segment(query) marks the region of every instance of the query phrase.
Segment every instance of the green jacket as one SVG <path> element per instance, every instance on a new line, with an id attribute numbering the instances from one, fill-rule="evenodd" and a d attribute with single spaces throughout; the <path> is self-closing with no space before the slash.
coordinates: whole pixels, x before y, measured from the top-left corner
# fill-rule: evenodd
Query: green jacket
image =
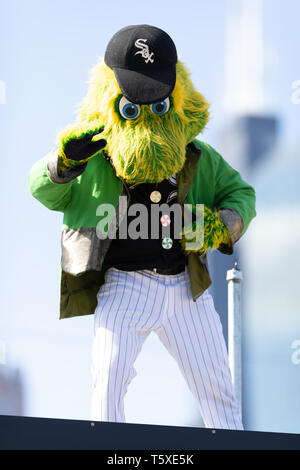
<path id="1" fill-rule="evenodd" d="M 29 174 L 29 187 L 31 194 L 49 209 L 64 213 L 62 236 L 60 319 L 82 315 L 93 314 L 97 303 L 97 293 L 104 280 L 103 260 L 111 242 L 109 238 L 101 239 L 97 236 L 96 227 L 100 219 L 96 212 L 99 204 L 108 203 L 119 209 L 119 196 L 128 194 L 128 188 L 115 174 L 113 168 L 101 152 L 90 160 L 86 165 L 59 176 L 57 170 L 57 152 L 53 151 L 34 165 Z M 232 245 L 220 247 L 220 251 L 231 255 L 233 250 L 232 246 L 245 232 L 250 222 L 255 215 L 255 192 L 227 162 L 210 145 L 195 139 L 187 148 L 185 165 L 177 175 L 178 195 L 178 203 L 205 204 L 211 209 L 217 208 L 222 219 L 231 234 Z M 195 301 L 211 284 L 205 256 L 193 253 L 188 256 L 188 269 L 192 296 Z"/>

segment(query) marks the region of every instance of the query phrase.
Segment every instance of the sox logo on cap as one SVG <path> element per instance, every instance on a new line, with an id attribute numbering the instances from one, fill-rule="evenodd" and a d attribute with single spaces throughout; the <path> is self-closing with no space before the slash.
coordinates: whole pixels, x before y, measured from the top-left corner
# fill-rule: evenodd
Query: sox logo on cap
<path id="1" fill-rule="evenodd" d="M 149 46 L 144 42 L 147 42 L 147 39 L 144 39 L 140 38 L 135 41 L 135 46 L 142 50 L 137 51 L 134 55 L 141 54 L 144 59 L 145 59 L 145 63 L 148 63 L 149 61 L 152 63 L 154 63 L 154 54 L 152 51 L 150 54 Z"/>

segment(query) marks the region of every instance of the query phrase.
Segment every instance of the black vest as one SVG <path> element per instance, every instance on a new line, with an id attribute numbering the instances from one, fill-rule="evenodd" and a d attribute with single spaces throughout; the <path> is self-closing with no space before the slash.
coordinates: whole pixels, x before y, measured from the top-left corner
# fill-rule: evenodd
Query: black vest
<path id="1" fill-rule="evenodd" d="M 186 263 L 186 258 L 178 237 L 174 232 L 174 214 L 171 209 L 168 215 L 165 210 L 160 211 L 156 208 L 158 215 L 151 221 L 151 206 L 155 205 L 161 207 L 162 204 L 166 204 L 170 207 L 177 202 L 177 189 L 176 178 L 172 177 L 159 183 L 146 183 L 140 184 L 129 190 L 130 196 L 130 204 L 127 210 L 127 225 L 125 217 L 121 222 L 119 229 L 116 234 L 116 238 L 112 240 L 104 261 L 104 266 L 130 271 L 155 268 L 164 269 L 175 268 Z M 128 237 L 125 239 L 119 239 L 119 232 L 126 233 L 131 221 L 137 216 L 128 216 L 128 209 L 135 203 L 141 203 L 148 209 L 148 239 L 142 238 L 132 239 Z M 158 238 L 151 238 L 151 222 L 157 226 L 158 234 Z M 143 231 L 138 225 L 137 229 L 142 232 L 146 232 L 147 227 L 143 227 Z M 167 233 L 166 224 L 169 228 L 169 233 Z"/>

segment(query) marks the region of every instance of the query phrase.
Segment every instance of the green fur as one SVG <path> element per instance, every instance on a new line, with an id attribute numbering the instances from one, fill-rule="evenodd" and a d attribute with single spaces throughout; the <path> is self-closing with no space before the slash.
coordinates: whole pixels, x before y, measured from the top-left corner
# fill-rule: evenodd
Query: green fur
<path id="1" fill-rule="evenodd" d="M 181 233 L 182 237 L 180 240 L 183 248 L 187 254 L 194 252 L 206 253 L 210 248 L 213 251 L 219 247 L 221 243 L 231 246 L 231 240 L 230 235 L 225 225 L 222 221 L 216 210 L 212 211 L 206 206 L 204 206 L 204 230 L 203 245 L 198 247 L 199 248 L 191 250 L 186 247 L 187 243 L 196 242 L 196 221 L 184 227 Z M 193 206 L 193 212 L 195 212 L 195 208 Z"/>
<path id="2" fill-rule="evenodd" d="M 165 115 L 159 116 L 152 113 L 148 105 L 141 105 L 141 112 L 137 119 L 131 120 L 125 120 L 120 116 L 118 108 L 121 92 L 112 70 L 102 61 L 93 68 L 88 93 L 79 110 L 79 121 L 73 126 L 69 126 L 59 136 L 59 167 L 61 171 L 85 163 L 88 159 L 74 163 L 66 158 L 64 150 L 65 143 L 69 140 L 75 138 L 79 139 L 83 134 L 100 127 L 104 126 L 103 137 L 107 143 L 105 150 L 109 156 L 116 172 L 116 176 L 131 184 L 160 182 L 179 172 L 183 167 L 185 161 L 186 147 L 205 127 L 209 115 L 208 111 L 209 105 L 201 94 L 196 91 L 183 64 L 179 61 L 176 66 L 177 77 L 175 87 L 170 97 L 170 109 Z"/>

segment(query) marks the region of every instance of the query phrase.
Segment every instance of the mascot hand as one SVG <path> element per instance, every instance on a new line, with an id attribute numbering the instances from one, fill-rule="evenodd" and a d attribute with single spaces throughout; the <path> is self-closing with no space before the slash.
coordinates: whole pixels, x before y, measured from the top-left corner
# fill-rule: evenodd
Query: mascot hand
<path id="1" fill-rule="evenodd" d="M 88 160 L 97 154 L 100 150 L 106 146 L 106 139 L 92 139 L 103 131 L 103 126 L 99 127 L 99 125 L 93 125 L 93 123 L 88 123 L 84 125 L 69 126 L 59 134 L 58 139 L 59 171 L 64 172 L 73 169 L 77 166 L 85 164 Z"/>
<path id="2" fill-rule="evenodd" d="M 232 248 L 232 243 L 230 234 L 224 223 L 222 221 L 217 211 L 213 211 L 204 205 L 204 228 L 200 222 L 195 221 L 191 224 L 183 227 L 180 242 L 186 254 L 189 254 L 195 252 L 202 254 L 206 253 L 209 249 L 213 250 L 217 249 L 222 245 L 226 245 Z M 199 233 L 199 225 L 202 227 L 203 233 Z"/>

